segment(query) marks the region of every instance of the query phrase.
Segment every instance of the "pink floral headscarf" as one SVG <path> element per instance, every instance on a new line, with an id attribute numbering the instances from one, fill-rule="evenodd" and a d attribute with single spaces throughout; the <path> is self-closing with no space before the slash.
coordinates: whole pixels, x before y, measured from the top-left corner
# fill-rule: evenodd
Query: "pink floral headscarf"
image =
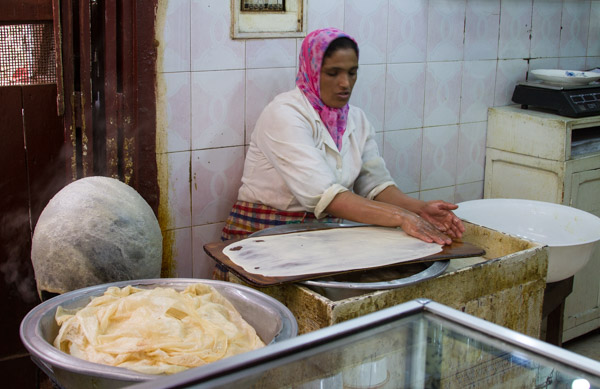
<path id="1" fill-rule="evenodd" d="M 346 129 L 347 116 L 349 108 L 348 104 L 341 108 L 333 108 L 328 106 L 321 100 L 320 93 L 320 73 L 324 54 L 330 43 L 337 38 L 344 37 L 348 38 L 356 42 L 354 39 L 342 31 L 334 28 L 327 28 L 313 31 L 307 35 L 303 41 L 299 58 L 299 68 L 296 79 L 296 84 L 307 98 L 313 107 L 319 114 L 325 124 L 337 147 L 341 151 L 342 141 L 342 137 Z"/>

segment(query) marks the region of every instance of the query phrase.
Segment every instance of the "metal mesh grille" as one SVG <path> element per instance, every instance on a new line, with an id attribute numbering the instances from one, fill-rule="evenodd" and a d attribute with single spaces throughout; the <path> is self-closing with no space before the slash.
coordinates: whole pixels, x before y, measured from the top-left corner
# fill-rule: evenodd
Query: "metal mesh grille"
<path id="1" fill-rule="evenodd" d="M 0 86 L 56 83 L 55 52 L 52 23 L 0 25 Z"/>

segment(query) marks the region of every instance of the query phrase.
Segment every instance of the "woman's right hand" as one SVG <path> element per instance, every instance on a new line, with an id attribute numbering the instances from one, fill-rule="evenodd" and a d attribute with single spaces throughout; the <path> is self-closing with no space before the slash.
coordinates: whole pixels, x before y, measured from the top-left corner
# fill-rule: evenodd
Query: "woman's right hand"
<path id="1" fill-rule="evenodd" d="M 452 239 L 427 221 L 416 214 L 405 210 L 401 210 L 401 215 L 402 221 L 400 226 L 405 233 L 429 243 L 435 243 L 443 245 L 452 243 Z"/>

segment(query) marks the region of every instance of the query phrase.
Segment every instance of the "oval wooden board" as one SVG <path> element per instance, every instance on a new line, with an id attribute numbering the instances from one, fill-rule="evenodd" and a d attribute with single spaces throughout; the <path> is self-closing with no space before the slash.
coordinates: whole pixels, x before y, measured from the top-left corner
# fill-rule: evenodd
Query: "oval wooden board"
<path id="1" fill-rule="evenodd" d="M 250 284 L 259 287 L 264 287 L 302 281 L 340 274 L 361 271 L 366 269 L 355 269 L 347 271 L 305 274 L 282 277 L 268 277 L 261 274 L 250 273 L 230 259 L 227 255 L 222 252 L 224 248 L 235 242 L 242 244 L 245 239 L 256 239 L 248 237 L 220 242 L 209 243 L 204 245 L 204 249 L 207 254 L 217 262 L 235 274 L 240 278 Z M 411 264 L 424 262 L 444 260 L 455 258 L 477 257 L 485 255 L 485 250 L 466 242 L 459 241 L 455 241 L 450 245 L 444 246 L 441 252 L 428 256 L 385 266 L 369 267 L 369 269 L 379 269 L 389 267 L 401 266 L 405 264 Z M 306 252 L 317 261 L 319 258 L 319 253 L 311 252 Z M 299 229 L 289 233 L 291 234 L 302 231 Z M 316 230 L 312 226 L 310 230 Z M 353 228 L 346 226 L 342 228 Z M 322 229 L 331 228 L 332 227 L 326 227 Z"/>

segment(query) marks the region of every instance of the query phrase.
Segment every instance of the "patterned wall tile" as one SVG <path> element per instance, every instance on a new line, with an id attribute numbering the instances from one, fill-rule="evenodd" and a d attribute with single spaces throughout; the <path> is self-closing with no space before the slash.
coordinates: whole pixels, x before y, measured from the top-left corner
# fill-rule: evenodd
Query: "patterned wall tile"
<path id="1" fill-rule="evenodd" d="M 455 203 L 458 203 L 466 201 L 481 199 L 483 198 L 484 190 L 484 180 L 465 184 L 456 185 L 455 192 Z"/>
<path id="2" fill-rule="evenodd" d="M 193 275 L 192 240 L 192 227 L 173 230 L 170 230 L 163 232 L 163 242 L 169 242 L 169 244 L 165 244 L 163 247 L 171 250 L 170 257 L 173 262 L 173 266 L 171 270 L 173 273 L 169 274 L 170 277 L 185 278 L 191 278 Z"/>
<path id="3" fill-rule="evenodd" d="M 193 227 L 192 231 L 193 241 L 193 272 L 192 276 L 195 278 L 207 279 L 211 279 L 215 264 L 215 261 L 204 251 L 203 246 L 208 243 L 219 242 L 224 223 L 216 223 Z"/>
<path id="4" fill-rule="evenodd" d="M 498 59 L 504 59 L 525 58 L 529 57 L 530 49 L 530 40 L 532 13 L 533 0 L 501 0 L 501 7 L 500 30 Z"/>
<path id="5" fill-rule="evenodd" d="M 464 51 L 464 28 L 466 0 L 430 0 L 429 5 L 427 52 L 427 61 L 443 61 L 462 60 Z"/>
<path id="6" fill-rule="evenodd" d="M 534 0 L 533 5 L 531 40 L 531 57 L 535 58 L 546 57 L 558 57 L 560 40 L 561 28 L 562 0 Z"/>
<path id="7" fill-rule="evenodd" d="M 485 60 L 483 61 L 465 61 L 463 65 L 461 106 L 460 107 L 460 123 L 470 122 L 487 121 L 487 109 L 492 106 L 494 101 L 494 94 L 497 60 Z"/>
<path id="8" fill-rule="evenodd" d="M 190 43 L 191 38 L 190 27 L 190 0 L 180 0 L 174 2 L 172 1 L 167 3 L 166 14 L 163 35 L 162 34 L 163 41 L 159 47 L 163 49 L 162 54 L 162 67 L 161 71 L 165 72 L 190 71 L 190 52 L 191 48 Z"/>
<path id="9" fill-rule="evenodd" d="M 223 222 L 226 218 L 236 200 L 241 181 L 244 159 L 244 147 L 234 147 L 192 151 L 192 174 L 191 185 L 192 205 L 191 209 L 192 215 L 192 222 L 194 226 L 212 223 Z"/>
<path id="10" fill-rule="evenodd" d="M 345 31 L 350 35 L 358 42 L 360 54 L 359 53 L 359 64 L 374 64 L 385 63 L 386 59 L 386 53 L 388 9 L 388 0 L 346 0 L 344 11 L 345 13 Z"/>
<path id="11" fill-rule="evenodd" d="M 389 64 L 387 68 L 385 104 L 385 119 L 384 130 L 393 130 L 422 127 L 423 123 L 423 114 L 425 87 L 425 63 L 408 63 L 406 64 Z"/>
<path id="12" fill-rule="evenodd" d="M 230 40 L 230 2 L 221 0 L 191 0 L 191 18 L 193 22 L 191 26 L 191 71 L 237 69 L 243 69 L 245 65 L 245 40 Z"/>
<path id="13" fill-rule="evenodd" d="M 189 181 L 190 183 L 190 151 L 185 151 L 166 154 L 168 173 L 168 181 L 167 196 L 168 198 L 170 222 L 163 228 L 170 229 L 189 227 L 191 224 L 191 218 L 190 209 L 191 203 Z"/>
<path id="14" fill-rule="evenodd" d="M 458 153 L 457 160 L 457 173 L 456 184 L 460 184 L 484 180 L 484 172 L 486 145 L 486 139 L 487 121 L 472 123 L 464 123 L 459 126 Z"/>
<path id="15" fill-rule="evenodd" d="M 246 66 L 248 69 L 253 68 L 265 68 L 288 67 L 294 67 L 296 64 L 296 39 L 291 38 L 289 39 L 258 39 L 248 40 L 246 44 Z"/>
<path id="16" fill-rule="evenodd" d="M 165 151 L 170 152 L 190 150 L 191 144 L 191 120 L 190 109 L 191 103 L 190 72 L 182 72 L 180 73 L 163 73 L 161 76 L 167 89 L 162 95 L 159 91 L 159 105 L 164 105 L 165 109 L 166 130 L 167 132 Z"/>
<path id="17" fill-rule="evenodd" d="M 383 131 L 384 110 L 385 96 L 385 65 L 363 65 L 360 66 L 358 73 L 358 78 L 352 93 L 350 104 L 360 107 L 365 113 L 376 131 Z"/>
<path id="18" fill-rule="evenodd" d="M 429 0 L 407 0 L 403 1 L 391 1 L 389 7 L 388 40 L 388 63 L 419 62 L 423 62 L 426 60 L 427 48 L 427 30 L 428 22 Z"/>
<path id="19" fill-rule="evenodd" d="M 422 141 L 422 129 L 410 129 L 412 130 L 386 131 L 384 134 L 384 140 L 383 153 L 387 168 L 398 186 L 405 193 L 418 191 L 420 187 L 421 157 Z"/>
<path id="20" fill-rule="evenodd" d="M 500 0 L 468 0 L 466 8 L 465 33 L 465 39 L 464 60 L 497 59 L 499 26 L 500 20 Z"/>
<path id="21" fill-rule="evenodd" d="M 198 149 L 240 145 L 244 145 L 244 110 L 245 72 L 241 70 L 232 70 L 230 71 L 218 71 L 196 72 L 192 73 L 192 149 Z"/>
<path id="22" fill-rule="evenodd" d="M 564 0 L 563 5 L 561 25 L 560 46 L 559 52 L 561 57 L 585 56 L 587 51 L 589 27 L 590 23 L 590 14 L 591 6 L 589 0 Z M 599 40 L 597 35 L 594 39 Z"/>
<path id="23" fill-rule="evenodd" d="M 515 60 L 499 60 L 498 63 L 496 78 L 496 84 L 494 92 L 494 106 L 501 106 L 513 104 L 512 99 L 511 101 L 515 86 L 518 82 L 527 80 L 527 71 L 528 65 L 526 60 L 517 59 Z"/>
<path id="24" fill-rule="evenodd" d="M 455 201 L 455 186 L 447 186 L 449 187 L 436 188 L 436 189 L 421 191 L 419 198 L 424 201 L 428 201 L 441 200 L 452 203 L 456 202 Z"/>
<path id="25" fill-rule="evenodd" d="M 425 91 L 424 120 L 424 125 L 429 126 L 455 124 L 459 122 L 460 101 L 462 69 L 462 62 L 429 62 L 427 65 Z"/>
<path id="26" fill-rule="evenodd" d="M 295 87 L 296 68 L 273 68 L 271 69 L 250 69 L 246 71 L 246 109 L 245 124 L 246 128 L 245 141 L 247 145 L 257 120 L 265 106 L 277 95 L 292 89 Z"/>
<path id="27" fill-rule="evenodd" d="M 600 39 L 597 38 L 600 37 L 600 1 L 596 0 L 591 2 L 590 15 L 590 24 L 588 37 L 587 54 L 588 57 L 593 56 L 600 56 Z"/>
<path id="28" fill-rule="evenodd" d="M 307 19 L 308 17 L 308 25 L 307 32 L 322 28 L 333 27 L 344 30 L 344 16 L 345 0 L 320 0 L 309 3 Z"/>
<path id="29" fill-rule="evenodd" d="M 458 125 L 448 126 L 431 127 L 423 129 L 423 142 L 421 172 L 421 191 L 455 185 L 457 161 L 458 137 Z"/>

